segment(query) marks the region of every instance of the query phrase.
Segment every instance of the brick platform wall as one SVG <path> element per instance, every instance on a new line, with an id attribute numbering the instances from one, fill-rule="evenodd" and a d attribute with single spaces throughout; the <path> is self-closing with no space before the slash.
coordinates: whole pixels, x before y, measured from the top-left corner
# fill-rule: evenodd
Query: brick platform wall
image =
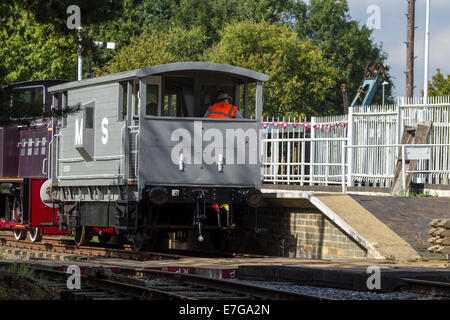
<path id="1" fill-rule="evenodd" d="M 261 248 L 265 248 L 268 254 L 294 258 L 333 259 L 339 258 L 342 259 L 348 259 L 363 258 L 367 257 L 367 251 L 361 247 L 338 227 L 324 216 L 318 209 L 306 208 L 260 208 L 258 212 L 257 226 L 265 231 L 254 234 L 254 238 Z M 254 227 L 256 222 L 253 218 L 252 221 L 246 221 L 247 227 Z"/>

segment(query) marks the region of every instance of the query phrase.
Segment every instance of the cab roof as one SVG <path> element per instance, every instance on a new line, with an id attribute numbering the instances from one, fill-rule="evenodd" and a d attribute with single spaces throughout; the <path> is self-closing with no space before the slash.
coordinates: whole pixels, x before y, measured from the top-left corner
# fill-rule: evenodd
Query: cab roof
<path id="1" fill-rule="evenodd" d="M 225 64 L 221 64 L 206 62 L 175 62 L 177 63 L 163 64 L 145 68 L 122 72 L 104 76 L 61 84 L 49 88 L 49 92 L 52 93 L 74 89 L 96 85 L 129 80 L 137 78 L 174 72 L 193 71 L 204 71 L 224 73 L 241 79 L 250 83 L 258 81 L 264 82 L 270 79 L 268 75 L 240 67 Z"/>

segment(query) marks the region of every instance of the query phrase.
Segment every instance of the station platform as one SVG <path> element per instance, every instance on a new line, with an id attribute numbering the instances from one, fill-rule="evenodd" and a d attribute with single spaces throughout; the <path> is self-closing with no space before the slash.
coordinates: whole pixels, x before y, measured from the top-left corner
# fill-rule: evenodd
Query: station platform
<path id="1" fill-rule="evenodd" d="M 283 191 L 282 186 L 275 186 L 265 185 L 262 190 L 264 195 L 265 207 L 281 208 L 289 215 L 292 222 L 290 228 L 291 236 L 297 239 L 297 253 L 294 257 L 325 258 L 337 258 L 342 257 L 353 258 L 357 257 L 405 261 L 431 256 L 426 250 L 427 245 L 429 222 L 436 218 L 450 218 L 450 198 L 438 198 L 434 197 L 420 198 L 402 198 L 383 195 L 379 196 L 352 195 L 335 192 L 307 191 L 288 189 Z M 308 247 L 311 242 L 313 253 L 309 256 L 302 254 L 302 248 Z M 311 222 L 307 221 L 304 228 L 302 218 L 312 219 L 314 212 L 317 217 Z M 298 240 L 307 236 L 320 242 Z M 348 241 L 339 241 L 340 236 L 346 237 Z M 340 232 L 337 238 L 338 244 L 335 237 L 336 230 Z M 338 250 L 345 249 L 353 248 L 353 250 Z M 322 217 L 316 215 L 321 212 Z M 296 224 L 300 219 L 300 225 Z"/>

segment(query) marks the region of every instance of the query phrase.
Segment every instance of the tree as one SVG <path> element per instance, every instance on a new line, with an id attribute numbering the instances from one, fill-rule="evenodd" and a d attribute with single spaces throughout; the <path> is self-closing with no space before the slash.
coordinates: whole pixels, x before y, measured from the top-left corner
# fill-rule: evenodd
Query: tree
<path id="1" fill-rule="evenodd" d="M 75 38 L 68 36 L 63 36 L 55 31 L 55 27 L 51 24 L 39 24 L 36 20 L 32 13 L 22 10 L 17 5 L 16 7 L 10 6 L 8 15 L 1 18 L 0 37 L 0 59 L 4 68 L 3 81 L 7 83 L 36 80 L 59 79 L 74 79 L 76 74 L 76 47 Z"/>
<path id="2" fill-rule="evenodd" d="M 181 0 L 178 5 L 172 6 L 173 14 L 172 22 L 177 25 L 181 25 L 188 29 L 192 27 L 202 27 L 208 38 L 208 46 L 220 40 L 219 32 L 226 24 L 249 20 L 258 21 L 266 21 L 274 23 L 291 21 L 293 16 L 304 7 L 303 1 L 287 0 L 217 0 L 213 1 L 207 0 Z"/>
<path id="3" fill-rule="evenodd" d="M 206 0 L 145 0 L 139 1 L 129 0 L 124 2 L 123 8 L 120 16 L 101 23 L 88 25 L 86 29 L 88 38 L 103 41 L 115 41 L 117 50 L 129 45 L 131 40 L 144 34 L 153 33 L 158 30 L 179 27 L 188 30 L 200 28 L 206 37 L 206 43 L 208 47 L 220 40 L 218 32 L 225 25 L 232 22 L 245 21 L 251 19 L 257 21 L 266 20 L 274 23 L 284 21 L 288 23 L 296 21 L 295 17 L 305 6 L 302 1 L 288 0 L 218 0 L 214 1 Z M 114 53 L 108 50 L 94 50 L 92 58 L 97 68 L 102 68 L 113 57 Z"/>
<path id="4" fill-rule="evenodd" d="M 335 104 L 339 111 L 342 112 L 342 97 L 340 89 L 340 84 L 345 82 L 351 93 L 350 97 L 351 101 L 362 80 L 365 66 L 368 62 L 378 61 L 384 63 L 387 58 L 381 47 L 374 43 L 371 37 L 372 31 L 365 26 L 359 27 L 358 22 L 351 19 L 348 13 L 349 10 L 347 0 L 311 0 L 305 15 L 299 15 L 299 20 L 294 29 L 298 32 L 300 38 L 305 39 L 309 39 L 323 50 L 325 57 L 333 62 L 333 66 L 339 71 L 336 80 L 337 85 L 327 99 L 330 103 Z M 387 86 L 386 95 L 388 101 L 391 96 L 391 92 L 392 86 Z M 374 100 L 375 104 L 381 102 L 381 94 L 379 91 Z M 388 74 L 385 81 L 391 82 Z M 384 68 L 388 71 L 390 67 L 386 66 Z"/>
<path id="5" fill-rule="evenodd" d="M 107 74 L 146 67 L 173 62 L 198 60 L 206 47 L 205 43 L 206 37 L 200 28 L 194 28 L 187 30 L 181 27 L 173 27 L 166 30 L 160 30 L 140 36 L 141 37 L 132 39 L 130 45 L 115 52 L 112 58 L 105 66 L 102 70 L 96 69 L 97 74 Z"/>
<path id="6" fill-rule="evenodd" d="M 260 22 L 249 21 L 229 24 L 220 32 L 221 40 L 206 53 L 205 60 L 213 62 L 235 65 L 268 74 L 271 79 L 265 84 L 264 103 L 264 116 L 289 116 L 298 118 L 313 115 L 325 114 L 333 112 L 332 106 L 326 104 L 326 98 L 330 93 L 330 88 L 335 85 L 336 71 L 324 57 L 321 49 L 314 45 L 308 40 L 301 40 L 284 25 L 275 25 L 264 21 Z"/>
<path id="7" fill-rule="evenodd" d="M 439 67 L 437 70 L 437 74 L 432 77 L 432 81 L 428 83 L 428 91 L 429 89 L 428 95 L 431 96 L 450 96 L 450 76 L 448 73 L 446 79 L 442 73 L 441 73 Z"/>

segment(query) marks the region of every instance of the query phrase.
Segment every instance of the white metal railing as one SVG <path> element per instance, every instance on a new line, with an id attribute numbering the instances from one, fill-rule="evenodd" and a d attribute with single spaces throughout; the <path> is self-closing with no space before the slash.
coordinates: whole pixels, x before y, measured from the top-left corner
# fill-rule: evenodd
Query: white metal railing
<path id="1" fill-rule="evenodd" d="M 399 99 L 397 104 L 387 105 L 357 106 L 349 109 L 349 114 L 340 116 L 314 117 L 308 122 L 274 119 L 263 122 L 261 142 L 263 182 L 268 183 L 279 183 L 309 185 L 332 185 L 342 183 L 342 169 L 338 164 L 344 161 L 345 170 L 351 172 L 350 176 L 346 174 L 346 187 L 357 186 L 391 188 L 393 183 L 404 126 L 415 126 L 422 121 L 432 121 L 433 125 L 426 144 L 431 146 L 432 155 L 430 160 L 419 160 L 413 176 L 413 182 L 432 184 L 449 184 L 450 168 L 450 97 L 431 97 L 425 105 L 422 98 L 408 99 Z M 342 156 L 342 147 L 345 143 L 345 157 Z"/>
<path id="2" fill-rule="evenodd" d="M 450 144 L 432 144 L 434 145 L 426 144 L 396 144 L 394 145 L 366 145 L 348 146 L 344 146 L 345 149 L 396 149 L 397 153 L 400 149 L 401 159 L 401 172 L 402 190 L 407 190 L 406 179 L 407 173 L 413 173 L 414 176 L 421 174 L 450 174 L 450 169 L 443 169 L 439 170 L 418 168 L 415 170 L 407 170 L 406 160 L 414 160 L 426 162 L 432 162 L 435 154 L 434 149 L 444 148 L 449 150 Z M 430 151 L 424 154 L 422 150 L 422 154 L 410 156 L 407 156 L 407 150 L 410 148 L 415 149 L 430 149 Z M 359 174 L 352 172 L 348 166 L 346 177 L 347 181 L 352 181 L 353 178 Z M 379 178 L 394 178 L 394 174 L 382 176 Z M 342 178 L 342 187 L 344 192 L 345 181 Z M 397 164 L 397 160 L 394 165 L 395 167 Z"/>

